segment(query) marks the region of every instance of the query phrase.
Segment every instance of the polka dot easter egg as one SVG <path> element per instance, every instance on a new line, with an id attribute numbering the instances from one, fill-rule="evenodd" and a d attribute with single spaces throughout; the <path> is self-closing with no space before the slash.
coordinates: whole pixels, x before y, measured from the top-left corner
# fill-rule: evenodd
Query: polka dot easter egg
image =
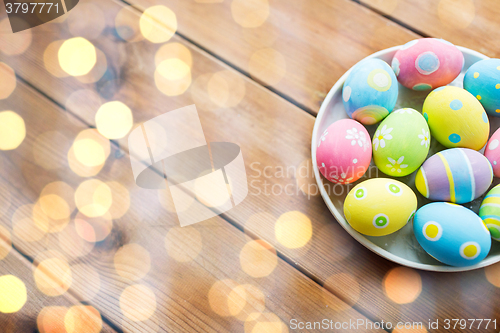
<path id="1" fill-rule="evenodd" d="M 454 204 L 441 202 L 437 202 L 423 206 L 417 211 L 413 220 L 413 228 L 416 239 L 425 251 L 437 260 L 448 265 L 455 266 L 469 266 L 477 264 L 487 256 L 491 247 L 491 240 L 490 233 L 479 216 L 472 211 L 462 206 Z"/>
<path id="2" fill-rule="evenodd" d="M 492 166 L 495 177 L 500 177 L 500 127 L 494 133 L 489 140 L 484 152 L 485 157 L 488 159 Z"/>
<path id="3" fill-rule="evenodd" d="M 417 207 L 417 200 L 413 191 L 405 184 L 395 180 L 384 178 L 374 178 L 363 182 L 354 187 L 348 194 L 344 203 L 344 215 L 351 227 L 360 233 L 370 236 L 384 236 L 395 232 L 403 227 L 412 217 Z"/>
<path id="4" fill-rule="evenodd" d="M 492 189 L 488 192 L 481 204 L 479 211 L 479 215 L 484 222 L 486 226 L 490 232 L 493 239 L 500 242 L 500 185 L 497 185 Z"/>
<path id="5" fill-rule="evenodd" d="M 428 38 L 424 38 L 411 41 L 400 48 L 394 56 L 392 62 L 392 67 L 396 75 L 399 82 L 404 86 L 410 89 L 422 91 L 429 90 L 449 84 L 459 75 L 464 65 L 464 58 L 460 50 L 452 44 L 442 39 Z"/>
<path id="6" fill-rule="evenodd" d="M 405 108 L 394 111 L 381 122 L 375 133 L 372 141 L 374 162 L 381 171 L 388 175 L 398 177 L 406 176 L 419 168 L 425 160 L 429 150 L 431 137 L 427 123 L 421 114 L 413 109 Z"/>
<path id="7" fill-rule="evenodd" d="M 343 88 L 343 104 L 348 115 L 352 118 L 366 125 L 371 125 L 377 123 L 387 116 L 393 109 L 396 103 L 398 95 L 398 89 L 397 80 L 389 65 L 385 62 L 379 59 L 366 59 L 355 65 L 345 82 Z"/>
<path id="8" fill-rule="evenodd" d="M 423 116 L 427 121 L 433 137 L 444 146 L 448 148 L 460 147 L 478 150 L 484 147 L 488 139 L 490 126 L 488 117 L 481 104 L 475 97 L 465 90 L 457 87 L 449 86 L 434 89 L 427 97 L 424 102 L 423 109 Z"/>
<path id="9" fill-rule="evenodd" d="M 464 88 L 479 100 L 488 114 L 494 116 L 500 116 L 500 59 L 485 59 L 487 60 L 482 60 L 472 65 L 468 70 L 464 78 Z"/>
<path id="10" fill-rule="evenodd" d="M 349 119 L 344 119 L 335 122 L 328 127 L 321 135 L 318 141 L 318 146 L 316 152 L 317 165 L 322 175 L 330 181 L 336 183 L 345 184 L 353 182 L 362 177 L 370 165 L 372 150 L 370 136 L 364 127 L 359 122 Z"/>
<path id="11" fill-rule="evenodd" d="M 484 194 L 492 183 L 493 173 L 490 163 L 483 155 L 476 151 L 470 149 L 458 148 L 443 150 L 430 157 L 422 166 L 416 174 L 415 183 L 418 191 L 425 197 L 435 201 L 446 201 L 460 204 L 469 202 Z"/>

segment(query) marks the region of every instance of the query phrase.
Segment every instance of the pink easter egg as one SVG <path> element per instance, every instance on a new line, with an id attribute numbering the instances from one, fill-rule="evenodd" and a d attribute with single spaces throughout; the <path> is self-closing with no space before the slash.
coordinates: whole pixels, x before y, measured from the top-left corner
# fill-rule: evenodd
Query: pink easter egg
<path id="1" fill-rule="evenodd" d="M 392 67 L 400 83 L 407 88 L 420 91 L 431 90 L 451 83 L 460 73 L 464 65 L 464 58 L 462 52 L 453 44 L 442 39 L 430 38 L 423 38 L 408 42 L 397 51 L 392 60 Z"/>
<path id="2" fill-rule="evenodd" d="M 316 153 L 317 164 L 320 171 L 325 178 L 334 183 L 346 184 L 354 182 L 363 176 L 368 168 L 371 160 L 372 152 L 371 139 L 365 127 L 355 120 L 349 119 L 345 119 L 334 122 L 320 136 Z"/>
<path id="3" fill-rule="evenodd" d="M 494 133 L 489 140 L 485 149 L 484 154 L 491 164 L 492 168 L 493 168 L 494 176 L 500 178 L 500 127 Z"/>

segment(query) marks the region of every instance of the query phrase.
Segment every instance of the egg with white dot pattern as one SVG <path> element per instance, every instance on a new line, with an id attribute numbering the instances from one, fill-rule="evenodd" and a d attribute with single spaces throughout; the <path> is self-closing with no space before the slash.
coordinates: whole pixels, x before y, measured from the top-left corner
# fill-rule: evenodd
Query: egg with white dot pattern
<path id="1" fill-rule="evenodd" d="M 436 202 L 425 205 L 417 211 L 413 220 L 413 231 L 418 242 L 426 252 L 437 260 L 448 265 L 461 267 L 475 265 L 485 258 L 489 253 L 491 246 L 491 236 L 489 231 L 481 218 L 471 210 L 456 204 L 441 202 Z"/>
<path id="2" fill-rule="evenodd" d="M 500 242 L 500 185 L 497 185 L 487 193 L 481 204 L 479 211 L 479 215 L 482 219 L 489 230 L 493 239 Z"/>
<path id="3" fill-rule="evenodd" d="M 396 75 L 399 82 L 404 86 L 410 89 L 421 91 L 429 90 L 449 84 L 459 75 L 464 65 L 464 58 L 460 50 L 452 44 L 442 39 L 430 38 L 423 38 L 411 41 L 401 47 L 394 56 L 392 62 L 392 68 Z"/>
<path id="4" fill-rule="evenodd" d="M 486 112 L 490 115 L 500 117 L 500 59 L 486 59 L 477 62 L 470 67 L 464 77 L 464 88 L 477 98 L 483 106 Z"/>
<path id="5" fill-rule="evenodd" d="M 489 140 L 485 149 L 484 154 L 491 164 L 492 168 L 493 168 L 494 176 L 500 178 L 500 127 L 494 133 Z"/>
<path id="6" fill-rule="evenodd" d="M 431 138 L 428 124 L 419 112 L 410 108 L 405 108 L 394 111 L 380 123 L 372 139 L 374 162 L 381 171 L 388 175 L 398 177 L 402 177 L 410 174 L 419 168 L 425 160 L 428 154 Z"/>
<path id="7" fill-rule="evenodd" d="M 321 135 L 318 141 L 316 153 L 316 159 L 319 170 L 323 176 L 333 183 L 346 184 L 354 182 L 363 176 L 368 168 L 371 160 L 372 150 L 370 137 L 366 129 L 358 122 L 351 119 L 343 119 L 335 122 L 328 127 Z"/>
<path id="8" fill-rule="evenodd" d="M 413 216 L 417 207 L 417 201 L 416 196 L 412 190 L 406 184 L 392 179 L 382 178 L 373 178 L 360 183 L 349 192 L 344 203 L 344 214 L 347 221 L 353 229 L 362 234 L 370 236 L 384 236 L 395 232 L 402 228 Z"/>
<path id="9" fill-rule="evenodd" d="M 423 116 L 427 121 L 433 137 L 444 146 L 448 148 L 462 147 L 477 150 L 482 149 L 488 140 L 490 126 L 488 117 L 484 109 L 479 101 L 475 97 L 465 90 L 454 86 L 447 86 L 438 88 L 432 91 L 426 98 L 423 105 Z"/>
<path id="10" fill-rule="evenodd" d="M 398 87 L 397 80 L 390 66 L 382 60 L 378 59 L 366 59 L 355 65 L 344 83 L 342 97 L 344 106 L 347 113 L 351 118 L 360 122 L 365 125 L 371 125 L 377 123 L 386 117 L 393 109 L 396 103 L 398 95 Z"/>
<path id="11" fill-rule="evenodd" d="M 469 202 L 479 197 L 487 191 L 492 182 L 493 176 L 493 171 L 489 162 L 485 156 L 474 150 L 463 148 L 453 148 L 444 150 L 435 154 L 428 159 L 424 163 L 417 173 L 415 179 L 415 184 L 417 189 L 422 195 L 431 200 L 438 201 L 446 201 L 460 204 Z"/>

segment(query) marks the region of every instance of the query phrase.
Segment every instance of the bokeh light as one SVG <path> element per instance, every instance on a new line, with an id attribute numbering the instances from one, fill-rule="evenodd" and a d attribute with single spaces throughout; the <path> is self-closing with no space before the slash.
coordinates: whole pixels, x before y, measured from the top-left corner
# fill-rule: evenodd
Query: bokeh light
<path id="1" fill-rule="evenodd" d="M 92 299 L 96 296 L 100 289 L 101 284 L 99 275 L 95 269 L 89 265 L 85 264 L 79 264 L 71 266 L 72 278 L 71 288 L 78 293 L 80 298 L 87 301 Z"/>
<path id="2" fill-rule="evenodd" d="M 95 129 L 85 129 L 79 133 L 75 139 L 71 148 L 68 152 L 68 163 L 72 171 L 82 177 L 90 177 L 95 175 L 100 172 L 110 154 L 111 149 L 109 140 L 105 138 Z"/>
<path id="3" fill-rule="evenodd" d="M 396 267 L 389 271 L 384 278 L 383 284 L 386 295 L 389 299 L 398 304 L 406 304 L 415 301 L 422 291 L 422 282 L 421 277 L 418 272 L 413 269 L 405 267 Z"/>
<path id="4" fill-rule="evenodd" d="M 0 226 L 0 260 L 4 259 L 10 252 L 12 248 L 12 244 L 11 237 L 9 231 L 2 226 Z"/>
<path id="5" fill-rule="evenodd" d="M 12 150 L 17 148 L 24 141 L 26 134 L 26 130 L 25 123 L 22 117 L 16 113 L 10 110 L 0 112 L 0 150 Z"/>
<path id="6" fill-rule="evenodd" d="M 105 183 L 110 188 L 112 195 L 112 203 L 108 211 L 112 219 L 118 219 L 125 215 L 129 209 L 130 205 L 130 196 L 129 192 L 126 187 L 124 187 L 121 183 L 114 181 L 110 181 Z"/>
<path id="7" fill-rule="evenodd" d="M 244 98 L 246 91 L 244 79 L 234 71 L 224 70 L 214 74 L 207 83 L 207 89 L 210 99 L 219 107 L 233 107 L 239 104 Z"/>
<path id="8" fill-rule="evenodd" d="M 229 312 L 238 319 L 242 321 L 246 321 L 257 316 L 265 310 L 265 300 L 266 298 L 262 291 L 257 287 L 253 285 L 249 284 L 243 284 L 245 285 L 240 285 L 233 288 L 228 297 L 230 299 L 237 299 L 235 300 L 243 299 L 245 300 L 245 304 L 242 308 L 241 303 L 243 302 L 229 302 Z"/>
<path id="9" fill-rule="evenodd" d="M 144 39 L 144 36 L 141 34 L 139 22 L 139 18 L 136 12 L 133 11 L 129 6 L 125 6 L 118 12 L 115 18 L 115 27 L 118 35 L 124 40 L 128 42 L 138 42 Z"/>
<path id="10" fill-rule="evenodd" d="M 71 76 L 81 76 L 90 72 L 96 63 L 97 57 L 96 50 L 93 44 L 86 39 L 81 37 L 74 37 L 63 42 L 59 49 L 58 54 L 59 63 L 62 69 Z"/>
<path id="11" fill-rule="evenodd" d="M 178 262 L 188 262 L 194 260 L 198 256 L 202 249 L 202 237 L 200 233 L 196 228 L 189 226 L 185 227 L 174 227 L 169 230 L 166 236 L 165 245 L 168 255 Z"/>
<path id="12" fill-rule="evenodd" d="M 145 38 L 151 42 L 156 43 L 165 43 L 174 35 L 177 29 L 177 19 L 175 13 L 166 6 L 158 5 L 147 8 L 140 17 L 140 31 Z"/>
<path id="13" fill-rule="evenodd" d="M 264 23 L 267 19 L 269 15 L 270 11 L 269 4 L 268 0 L 233 0 L 231 4 L 231 10 L 233 18 L 237 23 L 243 27 L 248 28 L 254 28 L 258 27 Z"/>
<path id="14" fill-rule="evenodd" d="M 250 75 L 255 79 L 262 82 L 266 85 L 274 85 L 282 80 L 286 73 L 286 61 L 284 56 L 276 50 L 272 48 L 263 48 L 265 49 L 258 50 L 253 53 L 249 61 L 249 67 L 248 67 Z"/>
<path id="15" fill-rule="evenodd" d="M 71 34 L 76 37 L 83 37 L 87 39 L 96 39 L 102 32 L 106 25 L 104 13 L 99 7 L 92 3 L 84 2 L 78 5 L 78 10 L 69 12 L 66 21 L 68 25 L 68 28 Z"/>
<path id="16" fill-rule="evenodd" d="M 27 291 L 24 282 L 17 277 L 12 275 L 5 275 L 0 277 L 0 313 L 14 313 L 19 311 L 23 307 L 27 300 Z"/>
<path id="17" fill-rule="evenodd" d="M 58 181 L 47 184 L 40 193 L 39 203 L 42 210 L 49 218 L 57 220 L 69 218 L 72 212 L 75 208 L 74 201 L 74 191 L 72 187 L 63 181 Z"/>
<path id="18" fill-rule="evenodd" d="M 158 50 L 155 55 L 155 65 L 157 66 L 164 61 L 168 59 L 172 59 L 176 58 L 179 59 L 192 69 L 193 61 L 191 51 L 184 45 L 180 43 L 176 42 L 171 42 L 173 43 L 168 43 L 161 46 Z"/>
<path id="19" fill-rule="evenodd" d="M 259 278 L 267 276 L 273 272 L 277 265 L 278 261 L 276 250 L 268 243 L 262 240 L 254 240 L 247 242 L 240 252 L 240 264 L 244 272 L 255 278 Z"/>
<path id="20" fill-rule="evenodd" d="M 113 226 L 113 221 L 108 211 L 104 215 L 92 218 L 88 217 L 81 213 L 78 213 L 74 221 L 76 230 L 79 236 L 85 241 L 94 243 L 102 241 L 108 237 L 112 230 Z"/>
<path id="21" fill-rule="evenodd" d="M 500 288 L 500 263 L 496 263 L 498 264 L 491 265 L 487 267 L 484 269 L 485 275 L 488 281 L 494 286 Z"/>
<path id="22" fill-rule="evenodd" d="M 273 313 L 263 313 L 255 316 L 251 316 L 251 318 L 245 322 L 244 327 L 244 332 L 247 333 L 288 333 L 288 327 L 278 316 Z"/>
<path id="23" fill-rule="evenodd" d="M 298 211 L 292 211 L 283 214 L 279 217 L 275 225 L 275 233 L 277 241 L 288 248 L 294 249 L 303 247 L 308 243 L 312 236 L 312 224 L 310 219 L 302 213 Z"/>
<path id="24" fill-rule="evenodd" d="M 151 267 L 151 260 L 149 252 L 140 245 L 139 244 L 131 243 L 132 244 L 127 244 L 122 247 L 115 253 L 114 260 L 114 265 L 115 269 L 120 276 L 132 281 L 136 281 L 144 277 L 149 271 Z"/>
<path id="25" fill-rule="evenodd" d="M 157 303 L 156 300 L 156 296 L 150 288 L 141 284 L 137 284 L 128 287 L 123 291 L 120 297 L 120 307 L 124 316 L 133 321 L 142 321 L 146 320 L 152 316 L 156 310 Z"/>
<path id="26" fill-rule="evenodd" d="M 88 217 L 97 217 L 102 216 L 107 213 L 112 204 L 112 194 L 111 190 L 107 184 L 97 179 L 91 179 L 85 181 L 80 184 L 75 192 L 75 202 L 77 207 L 81 213 Z"/>
<path id="27" fill-rule="evenodd" d="M 33 144 L 33 156 L 36 164 L 47 170 L 54 170 L 65 166 L 64 160 L 60 158 L 60 153 L 67 153 L 71 145 L 68 138 L 65 135 L 58 131 L 50 131 L 42 133 L 38 136 Z"/>
<path id="28" fill-rule="evenodd" d="M 100 314 L 98 310 L 91 306 L 78 305 L 70 308 L 66 313 L 64 319 L 64 326 L 67 333 L 99 333 L 102 329 L 102 319 Z"/>
<path id="29" fill-rule="evenodd" d="M 32 40 L 32 34 L 31 29 L 24 30 L 17 33 L 12 33 L 11 23 L 9 22 L 9 18 L 5 18 L 0 21 L 0 34 L 3 38 L 0 38 L 0 51 L 6 55 L 10 56 L 22 54 L 28 49 L 31 44 Z M 11 20 L 20 20 L 22 19 L 16 18 L 11 18 Z M 16 22 L 17 24 L 21 22 Z"/>
<path id="30" fill-rule="evenodd" d="M 52 258 L 46 259 L 40 262 L 36 267 L 34 274 L 34 279 L 39 290 L 46 295 L 53 297 L 62 295 L 68 290 L 72 282 L 72 275 L 70 267 L 67 261 L 53 256 Z"/>
<path id="31" fill-rule="evenodd" d="M 70 75 L 64 71 L 61 66 L 59 62 L 58 55 L 59 50 L 64 42 L 64 40 L 57 40 L 50 43 L 46 48 L 44 52 L 43 57 L 44 66 L 47 71 L 54 76 L 58 78 L 68 77 Z"/>
<path id="32" fill-rule="evenodd" d="M 191 69 L 185 62 L 177 58 L 171 58 L 161 62 L 157 67 L 154 76 L 156 86 L 162 93 L 168 96 L 177 96 L 183 94 L 188 89 L 191 84 Z"/>
<path id="33" fill-rule="evenodd" d="M 37 201 L 33 207 L 33 221 L 37 227 L 45 233 L 55 233 L 60 231 L 64 229 L 70 221 L 69 216 L 70 211 L 67 207 L 69 206 L 66 201 L 57 195 L 47 195 L 47 199 L 45 196 L 43 201 Z M 44 211 L 42 207 L 42 203 L 44 204 L 47 210 L 52 214 L 58 214 L 62 215 L 68 213 L 66 217 L 59 219 L 54 219 L 48 216 Z M 59 207 L 65 211 L 62 212 L 57 211 L 58 207 Z"/>
<path id="34" fill-rule="evenodd" d="M 6 64 L 0 61 L 0 100 L 8 98 L 16 88 L 16 78 L 14 70 Z"/>
<path id="35" fill-rule="evenodd" d="M 459 30 L 467 28 L 471 24 L 474 19 L 476 10 L 475 9 L 474 0 L 440 0 L 438 6 L 437 13 L 438 11 L 438 16 L 442 24 L 449 27 L 453 29 L 459 29 Z"/>
<path id="36" fill-rule="evenodd" d="M 323 286 L 325 288 L 323 297 L 326 304 L 334 311 L 343 311 L 350 308 L 356 304 L 360 296 L 360 287 L 359 283 L 355 277 L 348 273 L 339 273 L 329 277 L 324 281 Z M 332 293 L 338 297 L 333 298 L 333 304 L 332 301 Z"/>
<path id="37" fill-rule="evenodd" d="M 112 101 L 104 104 L 100 107 L 95 116 L 95 121 L 98 131 L 105 137 L 109 139 L 120 139 L 127 135 L 132 128 L 133 124 L 133 117 L 131 109 L 120 101 Z"/>
<path id="38" fill-rule="evenodd" d="M 67 333 L 65 326 L 65 316 L 68 311 L 67 307 L 59 306 L 51 306 L 47 307 L 44 307 L 40 312 L 37 318 L 37 326 L 40 333 Z"/>
<path id="39" fill-rule="evenodd" d="M 209 304 L 211 308 L 214 312 L 220 316 L 227 317 L 235 315 L 239 313 L 245 307 L 246 303 L 245 295 L 240 292 L 231 292 L 240 285 L 234 281 L 230 279 L 226 279 L 215 282 L 210 289 L 208 294 L 208 298 Z"/>
<path id="40" fill-rule="evenodd" d="M 92 68 L 86 75 L 76 76 L 76 79 L 81 82 L 86 84 L 95 83 L 99 81 L 103 77 L 106 72 L 108 68 L 107 59 L 105 54 L 99 49 L 95 47 L 96 55 L 96 59 L 95 64 Z"/>
<path id="41" fill-rule="evenodd" d="M 18 208 L 15 212 L 12 217 L 12 222 L 13 238 L 15 237 L 24 242 L 34 242 L 39 240 L 43 238 L 46 233 L 36 225 L 33 219 L 33 213 L 34 205 L 30 204 L 28 205 L 24 205 Z M 14 244 L 16 243 L 14 240 Z"/>

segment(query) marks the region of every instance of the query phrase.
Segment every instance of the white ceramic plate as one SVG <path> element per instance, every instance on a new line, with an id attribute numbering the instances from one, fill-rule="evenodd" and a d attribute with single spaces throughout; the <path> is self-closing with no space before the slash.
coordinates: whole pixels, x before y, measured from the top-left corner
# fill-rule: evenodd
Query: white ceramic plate
<path id="1" fill-rule="evenodd" d="M 399 178 L 390 177 L 380 172 L 372 162 L 369 169 L 363 178 L 352 184 L 346 185 L 334 184 L 325 179 L 320 173 L 316 161 L 316 153 L 318 138 L 330 124 L 340 119 L 348 118 L 342 103 L 342 87 L 352 68 L 335 83 L 322 104 L 316 119 L 312 137 L 312 159 L 315 176 L 323 198 L 337 221 L 359 242 L 372 251 L 387 259 L 406 266 L 418 269 L 433 271 L 455 272 L 472 270 L 490 265 L 500 261 L 500 242 L 492 241 L 492 247 L 488 256 L 477 265 L 465 267 L 454 267 L 443 264 L 432 258 L 421 248 L 413 234 L 412 223 L 408 223 L 404 228 L 390 235 L 379 237 L 366 236 L 359 233 L 350 226 L 343 215 L 343 203 L 348 192 L 357 184 L 369 178 L 379 177 L 394 178 L 407 184 L 414 190 L 418 198 L 418 207 L 430 202 L 418 193 L 414 184 L 414 179 L 416 172 L 408 176 Z M 399 95 L 395 110 L 402 107 L 411 107 L 421 112 L 424 99 L 429 92 L 416 92 L 399 85 Z M 488 57 L 470 49 L 458 47 L 463 54 L 465 59 L 464 69 L 457 79 L 449 85 L 463 87 L 462 83 L 464 74 L 471 65 L 478 61 Z M 383 50 L 366 58 L 379 58 L 390 64 L 395 53 L 402 46 L 399 46 Z M 433 139 L 428 157 L 445 148 Z M 483 196 L 465 205 L 477 213 Z M 500 118 L 490 117 L 491 135 L 500 125 Z M 378 125 L 367 126 L 368 131 L 372 137 Z M 495 178 L 493 186 L 500 181 Z"/>

